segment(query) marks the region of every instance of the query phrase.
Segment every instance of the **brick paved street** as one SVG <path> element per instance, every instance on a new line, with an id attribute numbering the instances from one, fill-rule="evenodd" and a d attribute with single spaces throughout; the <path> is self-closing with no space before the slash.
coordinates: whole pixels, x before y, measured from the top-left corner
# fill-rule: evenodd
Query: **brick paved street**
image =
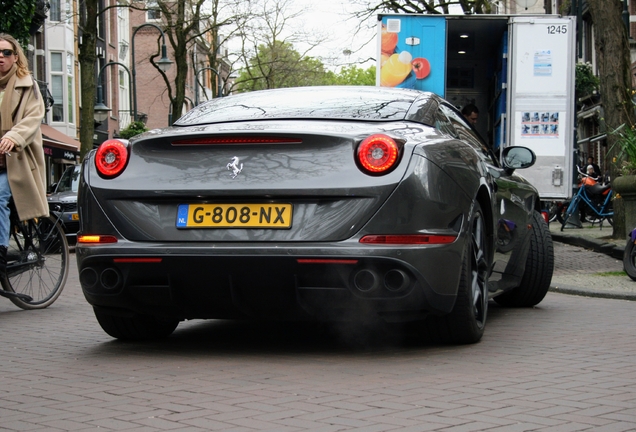
<path id="1" fill-rule="evenodd" d="M 172 337 L 162 342 L 137 344 L 117 342 L 102 332 L 82 296 L 75 268 L 61 299 L 45 311 L 21 311 L 4 299 L 0 299 L 0 326 L 2 330 L 0 386 L 0 431 L 94 431 L 220 430 L 227 431 L 333 431 L 344 430 L 369 431 L 528 431 L 636 431 L 636 302 L 565 295 L 551 292 L 536 309 L 504 309 L 492 304 L 485 337 L 480 344 L 468 346 L 429 346 L 421 344 L 413 334 L 406 335 L 394 329 L 352 329 L 311 325 L 285 325 L 208 321 L 181 324 Z M 600 255 L 577 249 L 569 252 L 557 245 L 558 255 L 577 254 L 577 263 L 588 263 L 580 270 L 561 261 L 555 274 L 594 272 L 594 265 L 610 271 Z"/>

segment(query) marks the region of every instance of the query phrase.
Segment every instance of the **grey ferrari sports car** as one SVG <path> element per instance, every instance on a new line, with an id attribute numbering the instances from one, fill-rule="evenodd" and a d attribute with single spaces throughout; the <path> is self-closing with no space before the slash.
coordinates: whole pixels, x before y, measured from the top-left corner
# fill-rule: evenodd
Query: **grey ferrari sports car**
<path id="1" fill-rule="evenodd" d="M 103 330 L 117 339 L 144 339 L 171 335 L 180 321 L 192 319 L 359 320 L 410 321 L 440 343 L 475 343 L 483 336 L 489 299 L 506 306 L 535 306 L 547 293 L 553 270 L 552 243 L 536 189 L 515 172 L 535 163 L 533 151 L 523 147 L 509 147 L 495 155 L 453 106 L 436 95 L 413 90 L 375 87 L 309 87 L 261 91 L 214 99 L 191 110 L 170 127 L 149 132 L 129 140 L 108 140 L 84 159 L 79 194 L 80 231 L 76 251 L 81 287 Z"/>

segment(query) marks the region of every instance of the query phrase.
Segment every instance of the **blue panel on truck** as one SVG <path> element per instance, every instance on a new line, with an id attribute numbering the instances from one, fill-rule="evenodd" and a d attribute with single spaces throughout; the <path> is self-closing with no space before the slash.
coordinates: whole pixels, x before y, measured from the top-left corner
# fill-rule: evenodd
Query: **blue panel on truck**
<path id="1" fill-rule="evenodd" d="M 380 85 L 388 87 L 413 88 L 433 92 L 443 97 L 445 96 L 446 53 L 446 18 L 440 17 L 406 16 L 392 16 L 382 17 L 380 77 Z"/>

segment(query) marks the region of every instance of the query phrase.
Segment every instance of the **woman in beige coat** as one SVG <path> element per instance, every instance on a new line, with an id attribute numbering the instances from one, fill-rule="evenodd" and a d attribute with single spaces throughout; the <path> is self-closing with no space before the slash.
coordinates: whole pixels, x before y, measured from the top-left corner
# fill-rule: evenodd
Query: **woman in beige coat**
<path id="1" fill-rule="evenodd" d="M 0 33 L 0 250 L 0 277 L 6 276 L 6 256 L 9 237 L 9 214 L 8 203 L 12 195 L 20 220 L 49 215 L 45 187 L 45 168 L 40 125 L 45 113 L 44 105 L 37 86 L 30 74 L 26 57 L 19 43 L 10 35 Z"/>

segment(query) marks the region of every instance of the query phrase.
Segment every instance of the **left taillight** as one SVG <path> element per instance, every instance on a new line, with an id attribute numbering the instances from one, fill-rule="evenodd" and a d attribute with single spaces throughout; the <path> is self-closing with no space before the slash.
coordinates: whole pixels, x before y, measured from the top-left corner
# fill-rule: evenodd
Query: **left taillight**
<path id="1" fill-rule="evenodd" d="M 99 146 L 95 155 L 95 165 L 100 175 L 106 178 L 113 178 L 121 174 L 121 172 L 125 169 L 129 156 L 128 147 L 127 143 L 121 141 L 116 139 L 112 139 L 106 141 Z"/>
<path id="2" fill-rule="evenodd" d="M 364 172 L 371 174 L 383 174 L 388 172 L 397 164 L 399 153 L 399 148 L 397 142 L 392 138 L 383 134 L 376 134 L 368 137 L 361 142 L 357 150 L 357 159 Z"/>

